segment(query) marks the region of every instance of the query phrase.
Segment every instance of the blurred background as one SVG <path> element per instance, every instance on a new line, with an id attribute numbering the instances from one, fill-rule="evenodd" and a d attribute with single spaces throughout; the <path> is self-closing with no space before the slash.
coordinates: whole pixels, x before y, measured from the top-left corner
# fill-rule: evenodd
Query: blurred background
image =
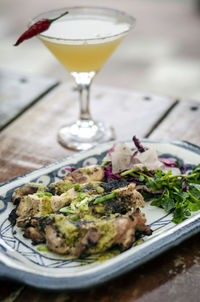
<path id="1" fill-rule="evenodd" d="M 117 9 L 123 10 L 132 15 L 137 19 L 137 25 L 129 34 L 120 46 L 105 65 L 95 79 L 95 84 L 132 89 L 139 91 L 163 94 L 181 98 L 200 101 L 200 0 L 122 0 L 78 0 L 69 1 L 59 0 L 54 1 L 44 0 L 40 1 L 36 0 L 19 0 L 15 1 L 11 0 L 0 0 L 0 69 L 36 75 L 53 77 L 61 81 L 73 82 L 69 74 L 36 38 L 27 41 L 17 47 L 12 46 L 15 42 L 20 34 L 26 29 L 27 22 L 33 17 L 41 12 L 56 8 L 79 5 L 86 5 L 110 7 Z"/>

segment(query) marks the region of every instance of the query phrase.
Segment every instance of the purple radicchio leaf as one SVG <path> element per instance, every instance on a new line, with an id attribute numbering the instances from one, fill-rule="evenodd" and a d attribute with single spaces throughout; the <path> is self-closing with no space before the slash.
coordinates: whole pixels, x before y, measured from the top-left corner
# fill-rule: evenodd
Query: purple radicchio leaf
<path id="1" fill-rule="evenodd" d="M 110 163 L 104 167 L 104 169 L 105 175 L 107 180 L 111 180 L 112 178 L 112 180 L 121 178 L 121 175 L 119 174 L 114 174 L 112 171 L 112 164 Z"/>
<path id="2" fill-rule="evenodd" d="M 182 165 L 180 169 L 181 169 L 181 173 L 184 174 L 185 174 L 187 170 L 186 167 L 187 166 Z"/>
<path id="3" fill-rule="evenodd" d="M 183 192 L 187 192 L 187 187 L 186 180 L 185 177 L 182 181 L 182 190 Z"/>
<path id="4" fill-rule="evenodd" d="M 138 154 L 138 150 L 136 150 L 131 156 L 131 160 Z"/>
<path id="5" fill-rule="evenodd" d="M 163 190 L 155 190 L 149 189 L 146 185 L 142 185 L 140 184 L 136 186 L 136 190 L 141 191 L 142 190 L 148 193 L 155 194 L 155 195 L 159 195 L 163 193 L 165 191 Z"/>
<path id="6" fill-rule="evenodd" d="M 109 151 L 108 150 L 108 155 L 111 156 L 111 153 L 114 152 L 116 144 L 115 143 Z"/>
<path id="7" fill-rule="evenodd" d="M 178 165 L 176 161 L 172 159 L 168 158 L 159 158 L 159 159 L 165 166 L 172 167 L 178 167 Z"/>
<path id="8" fill-rule="evenodd" d="M 66 171 L 73 172 L 75 169 L 75 167 L 69 167 L 65 168 Z"/>
<path id="9" fill-rule="evenodd" d="M 136 136 L 133 136 L 133 139 L 132 139 L 136 147 L 140 153 L 142 153 L 146 151 L 147 150 L 149 149 L 144 147 Z"/>

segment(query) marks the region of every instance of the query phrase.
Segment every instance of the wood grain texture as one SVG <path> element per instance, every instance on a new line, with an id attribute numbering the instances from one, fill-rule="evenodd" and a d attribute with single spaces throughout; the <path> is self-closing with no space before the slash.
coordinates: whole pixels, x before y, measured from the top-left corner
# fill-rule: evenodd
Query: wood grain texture
<path id="1" fill-rule="evenodd" d="M 1 132 L 0 137 L 1 144 L 0 153 L 0 181 L 4 181 L 8 179 L 38 168 L 73 153 L 73 152 L 62 147 L 57 141 L 57 131 L 62 125 L 75 120 L 78 116 L 78 98 L 77 91 L 74 91 L 73 87 L 64 85 L 55 89 L 38 103 L 28 110 L 20 117 Z M 149 95 L 147 96 L 142 93 L 136 93 L 128 90 L 114 89 L 103 87 L 94 87 L 92 91 L 91 100 L 91 108 L 94 119 L 109 123 L 115 127 L 117 139 L 131 139 L 134 133 L 141 137 L 145 137 L 158 121 L 175 102 L 171 99 L 167 97 Z"/>
<path id="2" fill-rule="evenodd" d="M 0 301 L 3 302 L 14 302 L 16 299 L 20 294 L 23 290 L 24 289 L 24 285 L 20 285 L 20 284 L 13 281 L 14 282 L 10 281 L 0 280 Z"/>
<path id="3" fill-rule="evenodd" d="M 193 102 L 186 101 L 182 101 L 177 104 L 175 108 L 169 114 L 166 119 L 163 120 L 159 125 L 152 133 L 150 136 L 151 138 L 160 139 L 174 139 L 185 140 L 195 144 L 200 145 L 200 104 Z"/>
<path id="4" fill-rule="evenodd" d="M 13 119 L 41 97 L 48 91 L 53 88 L 57 84 L 56 80 L 52 78 L 42 77 L 36 77 L 28 75 L 6 71 L 0 70 L 0 129 L 4 127 Z"/>

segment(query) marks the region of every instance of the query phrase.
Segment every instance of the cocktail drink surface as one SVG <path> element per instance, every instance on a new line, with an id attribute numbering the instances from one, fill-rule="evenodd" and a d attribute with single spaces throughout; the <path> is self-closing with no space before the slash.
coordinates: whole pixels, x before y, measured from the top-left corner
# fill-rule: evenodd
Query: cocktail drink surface
<path id="1" fill-rule="evenodd" d="M 128 30 L 130 26 L 126 23 L 116 23 L 116 19 L 112 18 L 107 18 L 101 19 L 96 16 L 81 16 L 71 17 L 68 14 L 64 20 L 59 20 L 51 25 L 50 29 L 44 33 L 41 39 L 46 46 L 70 72 L 88 72 L 93 71 L 97 72 L 123 39 L 124 35 L 120 36 L 118 35 Z M 55 38 L 54 40 L 46 38 L 48 36 Z"/>
<path id="2" fill-rule="evenodd" d="M 48 30 L 39 35 L 40 39 L 44 44 L 66 68 L 74 78 L 77 85 L 80 96 L 80 115 L 78 120 L 70 124 L 63 127 L 59 130 L 58 137 L 59 142 L 66 147 L 72 148 L 78 150 L 86 150 L 99 143 L 105 142 L 114 138 L 113 129 L 98 122 L 92 120 L 89 109 L 89 89 L 92 81 L 96 74 L 120 43 L 135 23 L 135 19 L 122 12 L 113 9 L 89 7 L 74 7 L 48 12 L 40 15 L 32 21 L 43 18 L 53 18 L 61 14 L 66 10 L 70 13 L 52 23 Z"/>

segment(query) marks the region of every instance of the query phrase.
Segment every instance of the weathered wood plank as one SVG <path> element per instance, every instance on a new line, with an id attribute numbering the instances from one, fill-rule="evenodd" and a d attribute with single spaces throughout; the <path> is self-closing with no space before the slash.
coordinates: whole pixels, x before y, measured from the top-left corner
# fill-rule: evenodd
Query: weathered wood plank
<path id="1" fill-rule="evenodd" d="M 95 119 L 100 119 L 112 125 L 116 131 L 116 139 L 130 140 L 134 133 L 140 137 L 145 137 L 148 133 L 173 105 L 175 101 L 166 96 L 162 96 L 150 94 L 145 94 L 141 92 L 137 92 L 130 90 L 112 88 L 104 87 L 97 87 L 93 89 L 93 96 L 91 104 L 92 112 Z"/>
<path id="2" fill-rule="evenodd" d="M 62 125 L 74 120 L 78 117 L 78 111 L 77 92 L 70 86 L 63 85 L 55 89 L 41 101 L 33 106 L 19 118 L 2 131 L 0 135 L 1 146 L 0 151 L 0 182 L 32 170 L 66 156 L 73 152 L 64 148 L 57 142 L 57 131 Z M 147 96 L 141 93 L 136 93 L 128 90 L 114 89 L 103 87 L 94 87 L 92 93 L 92 98 L 91 107 L 94 118 L 104 122 L 108 122 L 116 129 L 116 139 L 130 139 L 135 134 L 141 137 L 145 137 L 157 122 L 174 103 L 172 99 L 165 97 L 149 95 Z"/>
<path id="3" fill-rule="evenodd" d="M 150 137 L 157 139 L 171 139 L 185 140 L 195 144 L 200 145 L 200 104 L 195 102 L 181 101 L 169 114 L 151 134 Z"/>
<path id="4" fill-rule="evenodd" d="M 0 70 L 0 130 L 4 127 L 12 120 L 32 104 L 35 102 L 57 84 L 56 80 L 52 78 L 40 77 L 36 77 L 28 75 L 24 75 L 17 73 L 6 71 Z"/>
<path id="5" fill-rule="evenodd" d="M 20 294 L 24 288 L 24 285 L 18 284 L 20 283 L 16 283 L 13 281 L 6 281 L 1 279 L 0 282 L 0 301 L 3 302 L 14 302 L 16 299 Z"/>

